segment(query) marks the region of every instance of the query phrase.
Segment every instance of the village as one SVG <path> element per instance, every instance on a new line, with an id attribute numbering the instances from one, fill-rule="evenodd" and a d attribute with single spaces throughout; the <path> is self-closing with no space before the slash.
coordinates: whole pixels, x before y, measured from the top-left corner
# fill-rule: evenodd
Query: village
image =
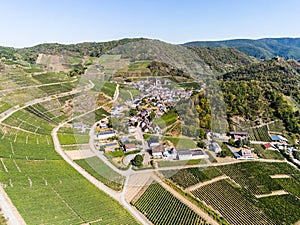
<path id="1" fill-rule="evenodd" d="M 195 147 L 179 147 L 164 137 L 164 130 L 155 121 L 156 118 L 160 118 L 173 109 L 180 100 L 189 98 L 193 94 L 193 90 L 186 90 L 181 87 L 175 87 L 167 80 L 155 79 L 141 80 L 127 84 L 141 93 L 130 100 L 126 100 L 123 104 L 118 104 L 112 107 L 111 115 L 104 118 L 96 123 L 94 135 L 94 146 L 100 151 L 114 155 L 118 155 L 117 152 L 123 152 L 126 156 L 123 162 L 128 166 L 137 154 L 143 155 L 143 162 L 142 164 L 145 168 L 155 161 L 180 161 L 197 160 L 202 159 L 208 161 L 211 155 L 215 158 L 219 156 L 223 157 L 228 155 L 224 154 L 224 147 L 222 143 L 226 144 L 226 148 L 230 151 L 231 158 L 241 160 L 257 159 L 260 157 L 250 143 L 250 138 L 248 132 L 230 132 L 226 134 L 220 134 L 207 131 L 206 139 L 201 141 L 205 142 L 205 146 L 198 147 L 195 139 L 189 137 L 189 141 L 195 143 Z M 287 139 L 280 135 L 270 135 L 270 142 L 258 143 L 251 141 L 251 144 L 261 144 L 265 150 L 278 152 L 283 151 L 293 157 L 292 151 L 298 151 L 290 146 Z M 293 159 L 295 164 L 300 164 L 297 159 Z"/>

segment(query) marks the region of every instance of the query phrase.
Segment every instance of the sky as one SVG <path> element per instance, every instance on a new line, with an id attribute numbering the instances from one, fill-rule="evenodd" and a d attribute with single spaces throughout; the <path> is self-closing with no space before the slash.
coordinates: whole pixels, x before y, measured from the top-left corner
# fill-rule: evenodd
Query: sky
<path id="1" fill-rule="evenodd" d="M 0 46 L 23 47 L 28 47 L 43 43 L 76 43 L 90 41 L 97 42 L 113 40 L 129 37 L 143 37 L 157 39 L 167 42 L 176 44 L 199 40 L 220 40 L 240 38 L 256 39 L 266 37 L 300 37 L 299 30 L 300 12 L 299 14 L 300 0 L 184 0 L 64 0 L 0 0 Z"/>

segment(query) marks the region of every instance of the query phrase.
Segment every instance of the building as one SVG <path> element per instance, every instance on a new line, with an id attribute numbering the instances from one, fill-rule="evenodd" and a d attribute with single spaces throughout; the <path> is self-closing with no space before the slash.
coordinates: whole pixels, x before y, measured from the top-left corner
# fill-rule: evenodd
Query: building
<path id="1" fill-rule="evenodd" d="M 100 139 L 107 139 L 115 136 L 115 131 L 111 130 L 107 131 L 102 131 L 96 134 L 97 138 Z"/>
<path id="2" fill-rule="evenodd" d="M 288 140 L 282 136 L 280 135 L 273 135 L 272 137 L 271 135 L 271 140 L 275 142 L 288 142 Z"/>
<path id="3" fill-rule="evenodd" d="M 216 153 L 220 153 L 222 150 L 218 143 L 214 142 L 209 145 L 211 146 L 209 146 L 212 151 Z"/>
<path id="4" fill-rule="evenodd" d="M 127 143 L 129 144 L 125 144 L 124 149 L 126 152 L 133 151 L 137 149 L 136 145 L 132 143 Z"/>
<path id="5" fill-rule="evenodd" d="M 111 142 L 102 144 L 100 145 L 100 149 L 103 148 L 105 153 L 110 152 L 116 151 L 115 150 L 120 148 L 119 144 L 117 143 L 119 142 L 114 141 L 116 142 Z"/>
<path id="6" fill-rule="evenodd" d="M 269 143 L 267 143 L 263 145 L 264 148 L 268 150 L 276 150 L 276 148 L 273 144 Z"/>
<path id="7" fill-rule="evenodd" d="M 163 145 L 160 145 L 152 147 L 152 154 L 153 158 L 162 158 L 163 156 L 163 154 L 165 150 Z"/>
<path id="8" fill-rule="evenodd" d="M 235 140 L 242 139 L 244 139 L 249 138 L 249 134 L 246 132 L 229 132 L 229 136 Z"/>
<path id="9" fill-rule="evenodd" d="M 253 157 L 252 153 L 250 149 L 243 149 L 241 150 L 237 153 L 241 156 L 237 158 L 243 159 L 246 159 L 253 158 Z"/>
<path id="10" fill-rule="evenodd" d="M 159 142 L 158 138 L 152 137 L 148 140 L 148 143 L 150 148 L 154 147 L 159 146 Z"/>
<path id="11" fill-rule="evenodd" d="M 198 149 L 196 151 L 196 149 L 194 150 L 178 150 L 177 152 L 177 156 L 178 160 L 187 160 L 198 159 L 202 159 L 209 158 L 209 156 L 205 154 L 202 150 Z"/>

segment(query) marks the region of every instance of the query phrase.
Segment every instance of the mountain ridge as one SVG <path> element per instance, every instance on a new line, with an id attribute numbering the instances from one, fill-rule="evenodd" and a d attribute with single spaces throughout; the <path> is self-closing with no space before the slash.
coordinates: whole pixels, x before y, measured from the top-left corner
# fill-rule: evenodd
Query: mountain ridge
<path id="1" fill-rule="evenodd" d="M 288 59 L 296 59 L 298 62 L 300 59 L 300 38 L 295 38 L 286 37 L 282 38 L 273 38 L 251 39 L 235 39 L 216 41 L 195 41 L 189 42 L 182 44 L 185 46 L 191 46 L 214 47 L 218 48 L 223 47 L 230 47 L 234 48 L 251 56 L 261 59 L 266 59 L 271 58 L 275 56 L 279 56 Z"/>

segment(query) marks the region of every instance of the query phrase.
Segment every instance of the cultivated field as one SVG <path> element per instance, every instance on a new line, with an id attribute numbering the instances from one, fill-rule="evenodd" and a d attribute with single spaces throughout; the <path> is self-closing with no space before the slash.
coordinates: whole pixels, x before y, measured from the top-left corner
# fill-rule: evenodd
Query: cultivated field
<path id="1" fill-rule="evenodd" d="M 139 210 L 153 223 L 158 225 L 161 224 L 176 224 L 180 225 L 187 224 L 185 225 L 198 224 L 208 224 L 200 216 L 165 189 L 158 183 L 152 183 L 142 195 L 139 199 L 131 203 Z"/>

